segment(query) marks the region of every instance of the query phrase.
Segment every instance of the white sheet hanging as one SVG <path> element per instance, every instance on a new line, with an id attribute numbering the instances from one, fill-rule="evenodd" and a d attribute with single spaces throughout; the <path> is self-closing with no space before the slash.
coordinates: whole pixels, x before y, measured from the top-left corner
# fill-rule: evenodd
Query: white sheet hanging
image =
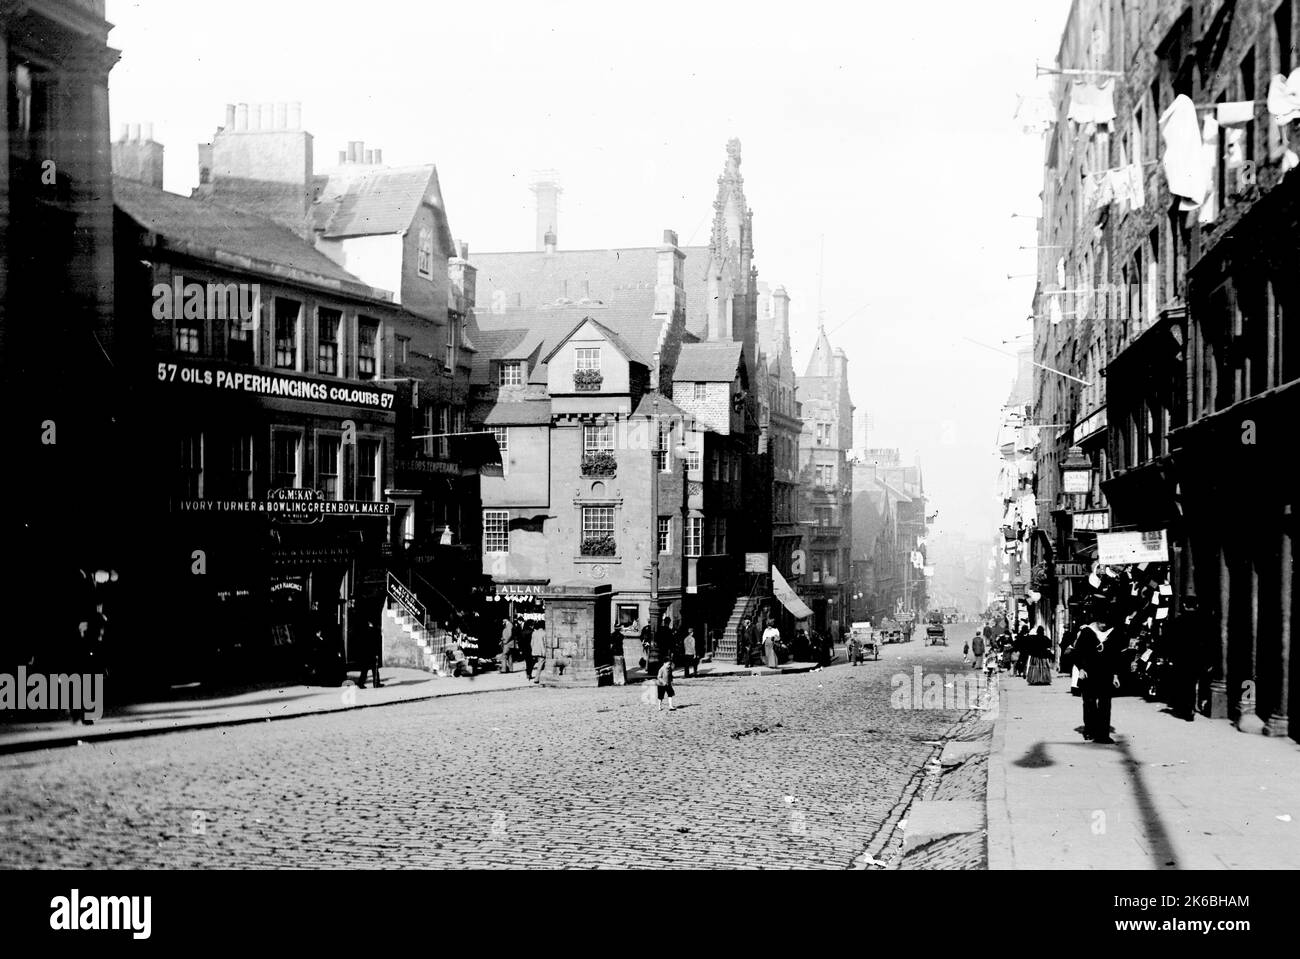
<path id="1" fill-rule="evenodd" d="M 1185 95 L 1179 95 L 1160 117 L 1159 126 L 1165 145 L 1165 152 L 1162 160 L 1170 192 L 1189 201 L 1194 207 L 1204 201 L 1209 185 L 1204 159 L 1202 134 L 1193 101 Z M 1207 115 L 1207 122 L 1217 122 Z"/>
<path id="2" fill-rule="evenodd" d="M 1267 107 L 1275 122 L 1282 126 L 1300 118 L 1300 68 L 1296 68 L 1288 78 L 1278 74 L 1271 79 L 1267 98 Z"/>
<path id="3" fill-rule="evenodd" d="M 1111 124 L 1116 116 L 1114 105 L 1114 78 L 1109 78 L 1097 85 L 1087 81 L 1074 81 L 1071 86 L 1071 96 L 1067 119 L 1079 124 Z"/>

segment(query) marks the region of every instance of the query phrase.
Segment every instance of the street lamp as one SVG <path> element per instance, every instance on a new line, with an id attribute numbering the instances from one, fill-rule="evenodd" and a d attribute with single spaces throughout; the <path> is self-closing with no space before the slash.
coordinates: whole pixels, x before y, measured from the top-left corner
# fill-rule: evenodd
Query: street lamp
<path id="1" fill-rule="evenodd" d="M 682 501 L 681 506 L 682 528 L 681 559 L 681 604 L 679 612 L 679 625 L 683 627 L 686 622 L 686 598 L 688 590 L 688 558 L 687 545 L 689 518 L 689 491 L 688 470 L 690 449 L 685 440 L 685 427 L 683 423 L 682 442 L 675 447 L 674 452 L 681 460 L 682 472 Z"/>
<path id="2" fill-rule="evenodd" d="M 1068 455 L 1062 465 L 1063 473 L 1063 480 L 1062 491 L 1067 494 L 1086 494 L 1091 491 L 1093 470 L 1091 462 L 1079 446 L 1074 446 L 1069 449 Z"/>

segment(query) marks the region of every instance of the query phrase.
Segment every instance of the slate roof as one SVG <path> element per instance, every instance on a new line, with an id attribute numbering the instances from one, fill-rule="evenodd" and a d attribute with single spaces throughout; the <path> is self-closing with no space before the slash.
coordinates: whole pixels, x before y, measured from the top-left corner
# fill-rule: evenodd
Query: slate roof
<path id="1" fill-rule="evenodd" d="M 502 401 L 495 404 L 483 420 L 485 426 L 527 425 L 544 425 L 550 423 L 551 405 L 550 400 L 535 400 L 531 401 Z"/>
<path id="2" fill-rule="evenodd" d="M 498 253 L 471 253 L 470 261 L 478 270 L 476 308 L 482 312 L 492 309 L 493 291 L 504 292 L 506 309 L 529 309 L 555 303 L 560 298 L 597 300 L 607 304 L 639 294 L 648 297 L 653 311 L 653 294 L 657 279 L 658 247 L 640 247 L 592 250 L 531 251 Z M 686 256 L 683 266 L 683 283 L 686 293 L 686 323 L 688 331 L 700 335 L 707 320 L 708 293 L 707 272 L 710 256 L 709 247 L 680 247 Z"/>
<path id="3" fill-rule="evenodd" d="M 473 336 L 478 349 L 472 360 L 470 381 L 474 384 L 487 384 L 491 382 L 491 360 L 523 358 L 516 355 L 516 348 L 527 336 L 527 330 L 501 330 L 493 329 L 485 330 L 480 327 Z"/>
<path id="4" fill-rule="evenodd" d="M 542 362 L 547 363 L 565 342 L 584 325 L 589 323 L 602 333 L 608 341 L 618 349 L 628 360 L 648 366 L 646 359 L 623 338 L 615 331 L 588 314 L 582 318 L 570 331 L 554 343 Z"/>
<path id="5" fill-rule="evenodd" d="M 405 168 L 381 168 L 362 176 L 345 179 L 331 177 L 313 211 L 314 222 L 325 238 L 401 233 L 409 229 L 436 176 L 436 169 L 432 164 Z M 435 206 L 440 199 L 435 182 L 432 187 Z"/>
<path id="6" fill-rule="evenodd" d="M 267 219 L 236 210 L 204 197 L 185 197 L 120 177 L 113 177 L 114 204 L 143 227 L 173 243 L 185 244 L 200 252 L 219 252 L 256 261 L 270 267 L 279 266 L 329 280 L 369 287 L 289 229 Z"/>
<path id="7" fill-rule="evenodd" d="M 674 382 L 732 382 L 736 377 L 744 344 L 737 341 L 713 341 L 683 345 L 673 375 Z"/>
<path id="8" fill-rule="evenodd" d="M 511 309 L 498 313 L 482 310 L 476 310 L 476 320 L 481 336 L 488 331 L 525 331 L 524 337 L 510 350 L 510 355 L 496 358 L 516 358 L 530 355 L 540 347 L 542 357 L 548 355 L 588 316 L 616 336 L 631 359 L 646 364 L 657 348 L 661 329 L 654 319 L 654 296 L 652 290 L 620 296 L 614 303 L 576 303 L 545 307 Z M 546 379 L 546 364 L 540 362 L 529 378 L 529 383 L 544 383 Z"/>

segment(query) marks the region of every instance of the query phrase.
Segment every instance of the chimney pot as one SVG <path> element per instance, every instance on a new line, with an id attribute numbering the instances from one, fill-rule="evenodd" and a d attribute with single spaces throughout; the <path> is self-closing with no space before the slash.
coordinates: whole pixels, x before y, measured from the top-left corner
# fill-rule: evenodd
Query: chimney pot
<path id="1" fill-rule="evenodd" d="M 463 260 L 469 260 L 469 245 L 466 241 L 459 244 L 460 258 Z"/>
<path id="2" fill-rule="evenodd" d="M 127 141 L 129 138 L 129 125 L 126 123 L 119 123 L 119 134 L 118 139 L 121 141 Z"/>
<path id="3" fill-rule="evenodd" d="M 374 149 L 374 161 L 376 165 L 382 165 L 382 149 Z"/>
<path id="4" fill-rule="evenodd" d="M 227 104 L 225 108 L 225 129 L 232 131 L 235 127 L 236 108 L 234 104 Z"/>
<path id="5" fill-rule="evenodd" d="M 239 103 L 236 109 L 236 122 L 235 129 L 239 131 L 247 131 L 248 127 L 249 113 L 249 106 L 245 103 Z"/>
<path id="6" fill-rule="evenodd" d="M 283 102 L 277 102 L 274 106 L 274 111 L 275 129 L 279 130 L 283 130 L 287 129 L 287 104 Z"/>
<path id="7" fill-rule="evenodd" d="M 339 150 L 338 162 L 340 166 L 345 165 L 347 161 L 347 150 Z"/>
<path id="8" fill-rule="evenodd" d="M 366 150 L 365 153 L 365 161 L 364 161 L 366 165 L 373 165 L 374 159 L 374 150 Z"/>
<path id="9" fill-rule="evenodd" d="M 678 246 L 678 235 L 674 230 L 668 229 L 664 229 L 663 240 L 665 245 Z"/>
<path id="10" fill-rule="evenodd" d="M 131 125 L 131 133 L 130 140 L 139 142 L 141 130 L 140 124 L 136 123 Z"/>
<path id="11" fill-rule="evenodd" d="M 298 101 L 288 103 L 287 118 L 287 125 L 289 130 L 297 130 L 301 129 L 301 124 L 302 104 Z"/>
<path id="12" fill-rule="evenodd" d="M 143 131 L 143 139 L 149 142 L 153 142 L 154 138 L 154 124 L 150 122 L 144 124 Z"/>

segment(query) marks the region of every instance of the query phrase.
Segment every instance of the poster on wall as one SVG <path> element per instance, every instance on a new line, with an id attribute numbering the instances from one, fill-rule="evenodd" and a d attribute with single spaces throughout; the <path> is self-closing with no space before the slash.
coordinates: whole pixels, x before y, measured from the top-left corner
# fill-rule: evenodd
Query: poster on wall
<path id="1" fill-rule="evenodd" d="M 1108 533 L 1098 532 L 1097 537 L 1098 561 L 1104 566 L 1115 566 L 1168 561 L 1168 550 L 1165 530 Z"/>

